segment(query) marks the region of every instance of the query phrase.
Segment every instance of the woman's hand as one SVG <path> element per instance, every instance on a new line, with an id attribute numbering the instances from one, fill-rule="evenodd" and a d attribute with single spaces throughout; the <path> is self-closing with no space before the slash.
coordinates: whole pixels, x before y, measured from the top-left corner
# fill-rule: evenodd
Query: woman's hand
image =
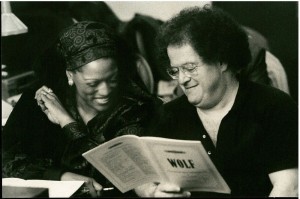
<path id="1" fill-rule="evenodd" d="M 68 113 L 62 105 L 60 101 L 50 88 L 43 86 L 38 90 L 36 91 L 35 98 L 36 99 L 38 104 L 41 108 L 43 112 L 47 115 L 48 119 L 53 123 L 58 124 L 62 127 L 66 126 L 65 125 L 75 121 Z"/>
<path id="2" fill-rule="evenodd" d="M 79 181 L 84 181 L 85 183 L 85 188 L 87 188 L 89 192 L 91 197 L 97 197 L 101 196 L 101 192 L 103 188 L 94 178 L 89 177 L 73 173 L 69 172 L 65 172 L 61 177 L 61 181 L 74 181 L 72 180 Z"/>
<path id="3" fill-rule="evenodd" d="M 140 197 L 190 197 L 191 195 L 191 193 L 187 191 L 183 191 L 181 188 L 176 185 L 168 183 L 163 183 L 157 184 L 153 183 L 149 183 L 140 186 L 135 189 L 136 194 Z"/>

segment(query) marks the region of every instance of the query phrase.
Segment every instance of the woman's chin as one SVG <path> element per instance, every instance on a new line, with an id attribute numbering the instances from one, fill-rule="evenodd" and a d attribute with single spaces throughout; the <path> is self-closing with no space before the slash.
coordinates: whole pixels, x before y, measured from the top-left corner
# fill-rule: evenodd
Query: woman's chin
<path id="1" fill-rule="evenodd" d="M 96 103 L 94 105 L 93 103 L 93 108 L 99 112 L 107 110 L 110 106 L 109 107 L 110 103 L 101 104 L 97 103 Z"/>

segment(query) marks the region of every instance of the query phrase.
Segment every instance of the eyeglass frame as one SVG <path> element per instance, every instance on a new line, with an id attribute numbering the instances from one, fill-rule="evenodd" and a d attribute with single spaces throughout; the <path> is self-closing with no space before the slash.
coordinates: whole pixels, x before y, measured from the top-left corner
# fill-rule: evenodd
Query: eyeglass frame
<path id="1" fill-rule="evenodd" d="M 169 76 L 173 79 L 178 79 L 179 77 L 179 70 L 184 73 L 185 76 L 191 77 L 195 75 L 198 75 L 197 70 L 200 66 L 203 66 L 203 64 L 197 63 L 188 63 L 184 64 L 180 66 L 177 67 L 173 66 L 175 67 L 170 66 L 166 67 L 166 71 Z M 170 74 L 170 69 L 177 69 L 178 74 L 175 76 Z M 195 66 L 191 69 L 187 69 L 185 68 L 189 65 Z M 192 70 L 193 71 L 188 71 L 188 70 Z"/>

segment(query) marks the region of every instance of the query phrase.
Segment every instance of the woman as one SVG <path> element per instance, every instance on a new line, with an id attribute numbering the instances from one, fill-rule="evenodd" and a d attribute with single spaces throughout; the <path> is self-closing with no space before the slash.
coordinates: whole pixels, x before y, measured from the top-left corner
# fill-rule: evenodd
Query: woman
<path id="1" fill-rule="evenodd" d="M 34 93 L 24 93 L 14 109 L 4 129 L 3 135 L 5 140 L 4 151 L 4 176 L 28 178 L 39 178 L 57 180 L 84 180 L 92 196 L 99 196 L 103 186 L 113 186 L 82 157 L 83 153 L 112 138 L 126 134 L 132 134 L 141 135 L 149 127 L 152 113 L 157 101 L 153 98 L 136 83 L 131 79 L 137 79 L 133 72 L 134 67 L 130 52 L 121 40 L 112 31 L 102 24 L 89 21 L 83 21 L 75 24 L 65 29 L 60 35 L 57 44 L 57 48 L 62 58 L 58 63 L 63 62 L 65 66 L 65 70 L 68 86 L 51 84 L 54 87 L 43 86 Z M 51 77 L 50 82 L 59 83 L 62 79 Z M 18 145 L 15 138 L 21 138 Z M 28 113 L 31 117 L 22 117 Z M 22 154 L 19 158 L 16 154 Z M 34 96 L 36 102 L 32 101 Z M 18 146 L 14 148 L 10 145 Z"/>

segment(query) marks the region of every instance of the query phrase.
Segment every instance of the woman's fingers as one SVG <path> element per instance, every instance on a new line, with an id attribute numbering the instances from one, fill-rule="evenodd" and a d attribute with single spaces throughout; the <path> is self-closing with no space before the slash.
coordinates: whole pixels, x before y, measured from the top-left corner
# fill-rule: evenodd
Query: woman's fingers
<path id="1" fill-rule="evenodd" d="M 102 193 L 103 188 L 98 182 L 93 179 L 93 182 L 92 182 L 94 189 L 95 187 L 96 194 L 98 197 L 101 196 L 101 191 Z"/>
<path id="2" fill-rule="evenodd" d="M 49 113 L 48 117 L 53 123 L 58 124 L 62 127 L 71 122 L 74 122 L 74 120 L 69 114 L 66 110 L 61 102 L 58 98 L 53 92 L 49 93 L 42 91 L 41 92 L 41 100 L 42 100 L 44 104 L 40 106 L 42 107 L 41 108 L 49 110 L 50 115 Z M 42 106 L 44 105 L 45 107 Z"/>
<path id="3" fill-rule="evenodd" d="M 47 109 L 47 108 L 44 103 L 43 98 L 42 100 L 42 95 L 44 95 L 48 96 L 49 99 L 54 99 L 50 97 L 50 95 L 54 97 L 55 97 L 55 95 L 52 90 L 52 89 L 45 86 L 42 86 L 41 88 L 37 90 L 35 94 L 35 98 L 37 101 L 38 106 L 40 106 L 43 112 L 44 111 Z"/>
<path id="4" fill-rule="evenodd" d="M 54 97 L 51 95 L 47 93 L 45 94 L 41 94 L 41 98 L 44 103 L 45 104 L 40 105 L 40 106 L 42 110 L 47 116 L 50 121 L 56 124 L 60 124 L 59 119 L 58 121 L 57 115 L 58 113 L 56 112 L 58 100 L 57 102 L 56 97 Z"/>
<path id="5" fill-rule="evenodd" d="M 37 100 L 38 107 L 39 105 L 42 111 L 43 111 L 47 110 L 47 106 L 46 106 L 44 101 L 50 100 L 54 98 L 50 96 L 48 97 L 46 94 L 43 100 L 43 96 L 42 98 L 43 93 L 40 98 L 40 100 Z"/>
<path id="6" fill-rule="evenodd" d="M 50 105 L 49 103 L 53 103 L 57 102 L 58 99 L 57 99 L 56 95 L 52 92 L 53 93 L 49 93 L 42 91 L 41 90 L 41 95 L 40 95 L 42 103 L 40 104 Z"/>
<path id="7" fill-rule="evenodd" d="M 41 99 L 43 102 L 44 103 L 40 105 L 41 108 L 45 110 L 46 109 L 50 109 L 50 111 L 52 111 L 54 107 L 55 110 L 55 106 L 56 106 L 58 102 L 57 103 L 56 97 L 55 97 L 52 95 L 46 93 L 41 95 Z"/>
<path id="8" fill-rule="evenodd" d="M 40 96 L 42 92 L 50 94 L 53 93 L 53 90 L 50 88 L 46 86 L 42 86 L 41 88 L 36 91 L 35 95 L 35 99 L 39 100 Z"/>
<path id="9" fill-rule="evenodd" d="M 52 90 L 52 89 L 46 86 L 42 86 L 40 89 L 48 93 L 54 92 Z"/>
<path id="10" fill-rule="evenodd" d="M 43 112 L 44 112 L 48 109 L 47 108 L 44 104 L 43 102 L 43 104 L 39 104 L 40 107 Z"/>
<path id="11" fill-rule="evenodd" d="M 86 186 L 88 187 L 90 195 L 92 195 L 90 196 L 94 198 L 97 197 L 97 192 L 91 183 L 87 183 Z"/>
<path id="12" fill-rule="evenodd" d="M 101 192 L 103 188 L 97 181 L 92 178 L 87 177 L 87 180 L 85 181 L 85 185 L 88 187 L 91 197 L 96 197 L 101 196 Z"/>
<path id="13" fill-rule="evenodd" d="M 43 86 L 44 87 L 43 85 L 42 87 L 37 90 L 35 94 L 35 99 L 39 99 L 38 98 L 42 90 L 44 90 Z"/>
<path id="14" fill-rule="evenodd" d="M 42 92 L 42 95 L 46 96 L 47 98 L 51 100 L 55 100 L 56 99 L 56 95 L 53 93 L 48 93 Z"/>
<path id="15" fill-rule="evenodd" d="M 97 197 L 101 196 L 101 192 L 103 188 L 94 178 L 89 177 L 73 173 L 69 172 L 65 172 L 61 177 L 61 179 L 62 181 L 75 180 L 85 181 L 85 185 L 84 186 L 89 190 L 87 190 L 90 194 L 93 197 Z"/>

